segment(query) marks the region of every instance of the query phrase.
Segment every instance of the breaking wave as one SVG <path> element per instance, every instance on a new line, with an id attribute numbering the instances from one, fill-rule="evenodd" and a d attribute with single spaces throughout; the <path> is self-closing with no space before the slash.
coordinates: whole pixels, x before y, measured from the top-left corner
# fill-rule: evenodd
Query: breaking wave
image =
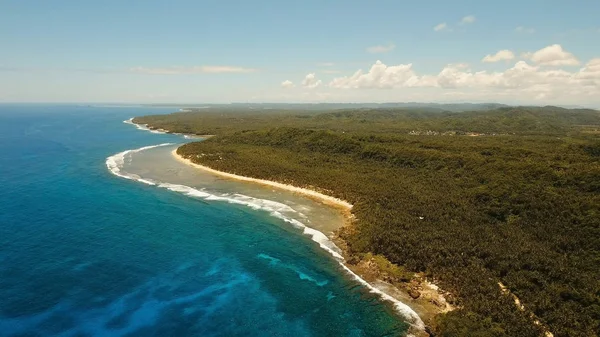
<path id="1" fill-rule="evenodd" d="M 133 125 L 139 130 L 146 131 L 156 134 L 166 134 L 170 132 L 168 130 L 158 129 L 152 129 L 148 128 L 147 124 L 138 124 L 133 122 L 133 118 L 130 118 L 130 119 L 123 121 L 123 123 Z M 183 136 L 186 139 L 195 139 L 200 137 L 198 137 L 193 135 L 177 133 L 172 133 L 170 134 Z"/>
<path id="2" fill-rule="evenodd" d="M 147 127 L 147 124 L 138 124 L 133 122 L 133 118 L 130 118 L 130 119 L 123 121 L 123 123 L 133 125 L 139 130 L 148 131 L 152 133 L 159 134 L 165 134 L 168 132 L 165 130 L 154 130 Z"/>

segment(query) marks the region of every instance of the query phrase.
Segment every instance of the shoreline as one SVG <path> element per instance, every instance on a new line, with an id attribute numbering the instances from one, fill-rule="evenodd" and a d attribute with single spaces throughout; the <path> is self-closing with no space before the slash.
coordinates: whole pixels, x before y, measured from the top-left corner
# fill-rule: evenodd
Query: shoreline
<path id="1" fill-rule="evenodd" d="M 353 206 L 353 205 L 344 200 L 330 196 L 324 194 L 310 189 L 298 187 L 273 181 L 254 178 L 243 176 L 216 170 L 206 166 L 192 162 L 190 159 L 185 158 L 177 153 L 177 148 L 171 152 L 176 159 L 186 164 L 203 170 L 214 174 L 236 180 L 250 182 L 273 187 L 297 193 L 317 200 L 330 206 L 332 206 L 349 213 Z"/>
<path id="2" fill-rule="evenodd" d="M 409 336 L 430 336 L 428 326 L 435 315 L 453 310 L 455 307 L 448 303 L 445 297 L 446 293 L 417 273 L 411 282 L 402 285 L 392 284 L 392 280 L 386 279 L 389 276 L 374 263 L 372 258 L 366 259 L 356 263 L 348 263 L 357 257 L 351 255 L 344 239 L 339 235 L 342 230 L 352 230 L 355 218 L 351 211 L 353 205 L 346 201 L 309 189 L 267 180 L 243 176 L 221 171 L 196 163 L 189 159 L 179 155 L 176 148 L 171 153 L 175 159 L 185 164 L 228 179 L 249 182 L 297 193 L 334 208 L 341 212 L 344 221 L 333 234 L 327 236 L 336 246 L 342 252 L 341 256 L 331 253 L 345 270 L 358 281 L 385 300 L 393 303 L 396 310 L 405 318 L 414 320 L 410 323 Z"/>
<path id="3" fill-rule="evenodd" d="M 352 230 L 356 219 L 351 212 L 353 205 L 344 200 L 327 195 L 308 188 L 304 188 L 268 180 L 253 178 L 216 170 L 204 165 L 195 163 L 191 160 L 179 155 L 176 148 L 170 153 L 175 159 L 185 164 L 228 179 L 249 182 L 272 187 L 300 194 L 313 200 L 332 207 L 341 213 L 343 220 L 338 229 L 328 236 L 312 228 L 304 226 L 304 234 L 309 234 L 320 246 L 334 257 L 345 271 L 358 282 L 368 288 L 371 293 L 375 293 L 383 300 L 391 303 L 397 315 L 402 316 L 403 320 L 410 326 L 406 336 L 421 337 L 433 336 L 430 325 L 436 315 L 454 310 L 457 306 L 447 302 L 446 297 L 450 296 L 454 299 L 453 295 L 442 290 L 421 273 L 415 274 L 411 281 L 401 285 L 389 279 L 389 275 L 379 266 L 373 263 L 373 258 L 361 260 L 357 263 L 348 262 L 358 256 L 351 254 L 344 239 L 339 235 L 345 230 Z M 180 135 L 186 139 L 195 138 L 209 138 L 215 135 L 202 136 L 173 133 L 168 130 L 151 128 L 148 124 L 142 125 L 133 122 L 133 118 L 123 122 L 132 125 L 141 130 L 156 133 Z M 319 235 L 331 242 L 336 250 L 324 246 L 320 241 L 314 239 L 314 235 Z M 414 297 L 415 292 L 419 295 Z"/>
<path id="4" fill-rule="evenodd" d="M 138 129 L 144 131 L 148 131 L 152 133 L 161 134 L 165 134 L 180 135 L 187 139 L 207 139 L 215 135 L 205 135 L 191 134 L 175 132 L 161 128 L 155 128 L 147 124 L 140 124 L 133 122 L 134 117 L 130 118 L 130 119 L 123 121 L 123 123 L 133 125 Z"/>

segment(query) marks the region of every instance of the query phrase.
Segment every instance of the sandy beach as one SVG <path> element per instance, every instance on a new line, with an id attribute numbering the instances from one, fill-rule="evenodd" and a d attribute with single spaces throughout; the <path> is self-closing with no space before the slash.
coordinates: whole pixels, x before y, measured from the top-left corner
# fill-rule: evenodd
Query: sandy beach
<path id="1" fill-rule="evenodd" d="M 175 158 L 189 165 L 220 176 L 241 181 L 251 182 L 281 189 L 304 195 L 308 197 L 317 199 L 322 203 L 349 211 L 352 209 L 352 204 L 346 201 L 323 194 L 313 190 L 308 189 L 271 181 L 242 176 L 216 170 L 209 167 L 194 163 L 192 161 L 181 156 L 174 150 L 172 153 Z"/>

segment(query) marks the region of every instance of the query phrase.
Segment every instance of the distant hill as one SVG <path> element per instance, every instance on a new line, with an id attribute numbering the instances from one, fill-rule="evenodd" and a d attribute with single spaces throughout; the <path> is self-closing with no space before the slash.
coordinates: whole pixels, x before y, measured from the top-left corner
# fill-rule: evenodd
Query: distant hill
<path id="1" fill-rule="evenodd" d="M 307 103 L 242 103 L 220 104 L 150 104 L 150 106 L 157 106 L 172 107 L 186 109 L 226 108 L 258 110 L 269 110 L 273 109 L 292 110 L 305 110 L 316 111 L 345 109 L 361 109 L 368 108 L 372 109 L 383 108 L 407 108 L 430 109 L 453 112 L 474 111 L 491 110 L 503 107 L 508 107 L 508 105 L 495 103 L 455 103 L 451 104 L 433 103 L 401 102 L 396 103 L 317 103 L 313 104 Z"/>
<path id="2" fill-rule="evenodd" d="M 286 105 L 282 108 L 275 104 L 245 105 L 233 105 L 211 105 L 205 108 L 182 108 L 180 112 L 164 115 L 136 117 L 134 122 L 181 133 L 214 134 L 214 135 L 246 130 L 254 130 L 269 127 L 300 127 L 314 129 L 378 133 L 393 132 L 406 133 L 414 131 L 420 134 L 427 131 L 440 132 L 470 132 L 490 134 L 497 133 L 540 134 L 563 134 L 583 131 L 595 133 L 600 121 L 600 111 L 588 109 L 567 109 L 553 106 L 539 107 L 515 107 L 507 106 L 491 109 L 452 111 L 446 109 L 453 108 L 457 110 L 472 107 L 481 107 L 481 105 L 424 105 L 413 107 L 387 107 L 380 105 L 376 108 L 354 106 L 350 108 L 342 108 L 343 104 L 314 104 L 313 109 L 299 108 L 306 105 Z M 486 107 L 496 106 L 491 104 Z"/>

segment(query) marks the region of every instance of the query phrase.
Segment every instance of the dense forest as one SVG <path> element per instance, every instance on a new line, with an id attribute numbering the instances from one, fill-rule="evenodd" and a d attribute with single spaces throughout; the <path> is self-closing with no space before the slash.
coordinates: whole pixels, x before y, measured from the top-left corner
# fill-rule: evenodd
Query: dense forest
<path id="1" fill-rule="evenodd" d="M 436 317 L 433 328 L 437 336 L 542 336 L 541 328 L 533 324 L 529 312 L 533 313 L 556 336 L 600 336 L 600 112 L 592 110 L 570 110 L 553 107 L 502 107 L 485 111 L 450 112 L 424 108 L 348 109 L 322 112 L 291 110 L 263 111 L 236 111 L 232 109 L 210 109 L 136 118 L 135 122 L 179 132 L 218 135 L 205 141 L 186 144 L 178 149 L 178 153 L 197 162 L 222 171 L 303 186 L 312 186 L 354 204 L 353 212 L 357 218 L 355 230 L 347 232 L 344 238 L 353 252 L 381 254 L 394 263 L 414 272 L 423 272 L 456 295 L 460 309 Z M 519 298 L 528 311 L 518 311 L 512 298 L 501 291 L 499 281 Z"/>

